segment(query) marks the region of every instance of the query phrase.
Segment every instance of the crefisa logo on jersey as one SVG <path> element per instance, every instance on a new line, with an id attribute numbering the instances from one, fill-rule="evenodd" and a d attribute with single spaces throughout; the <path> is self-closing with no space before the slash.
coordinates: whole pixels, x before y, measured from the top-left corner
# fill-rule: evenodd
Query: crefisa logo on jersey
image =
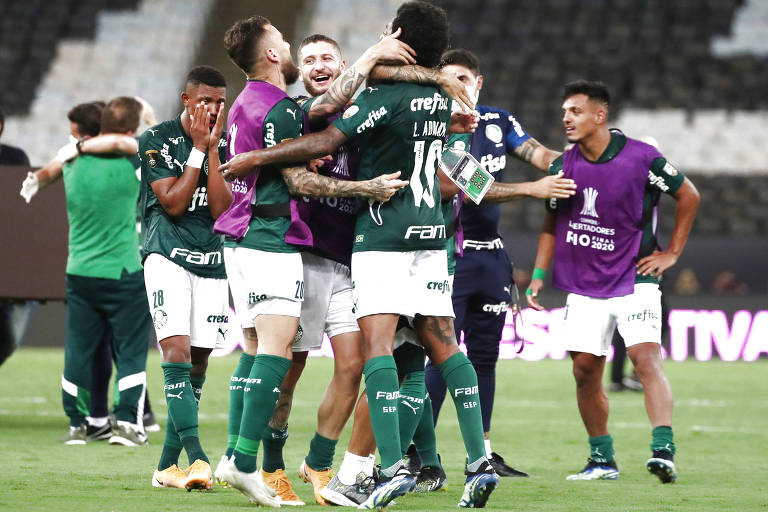
<path id="1" fill-rule="evenodd" d="M 583 190 L 584 202 L 583 206 L 580 212 L 580 215 L 585 215 L 590 216 L 595 218 L 599 218 L 599 217 L 596 211 L 596 199 L 598 195 L 598 191 L 592 187 L 588 187 Z"/>
<path id="2" fill-rule="evenodd" d="M 151 168 L 155 168 L 157 166 L 159 153 L 157 150 L 149 150 L 145 151 L 145 153 L 146 158 L 147 156 L 147 161 L 149 165 Z"/>

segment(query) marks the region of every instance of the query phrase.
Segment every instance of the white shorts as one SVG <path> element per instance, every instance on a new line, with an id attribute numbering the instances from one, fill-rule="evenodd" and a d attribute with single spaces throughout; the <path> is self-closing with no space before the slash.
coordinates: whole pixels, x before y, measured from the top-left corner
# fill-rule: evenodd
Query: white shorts
<path id="1" fill-rule="evenodd" d="M 374 314 L 398 314 L 411 318 L 417 315 L 454 317 L 451 296 L 452 288 L 447 269 L 446 250 L 423 250 L 404 252 L 376 251 L 355 252 L 352 256 L 352 275 L 356 318 L 360 318 Z"/>
<path id="2" fill-rule="evenodd" d="M 564 343 L 564 348 L 569 351 L 592 353 L 598 356 L 608 356 L 614 331 L 617 325 L 626 347 L 647 342 L 661 344 L 661 293 L 656 283 L 639 283 L 634 285 L 634 293 L 626 296 L 609 298 L 592 298 L 573 293 L 568 294 L 563 323 L 563 333 L 570 333 Z"/>
<path id="3" fill-rule="evenodd" d="M 243 328 L 254 327 L 255 318 L 260 315 L 279 315 L 300 317 L 302 303 L 304 295 L 304 286 L 301 253 L 277 253 L 261 251 L 242 247 L 225 247 L 223 251 L 227 277 L 234 304 L 236 314 Z"/>
<path id="4" fill-rule="evenodd" d="M 423 348 L 422 342 L 418 339 L 417 334 L 413 325 L 413 321 L 411 318 L 408 322 L 408 326 L 397 329 L 394 341 L 393 350 L 395 350 L 404 344 L 409 343 Z M 451 290 L 453 289 L 454 275 L 449 275 L 448 279 Z"/>
<path id="5" fill-rule="evenodd" d="M 224 336 L 228 329 L 228 305 L 227 282 L 225 278 L 204 278 L 193 273 L 157 253 L 151 253 L 144 262 L 144 277 L 147 296 L 157 338 L 160 341 L 171 336 L 181 335 L 190 337 L 191 346 L 212 349 L 224 342 Z"/>
<path id="6" fill-rule="evenodd" d="M 293 351 L 306 351 L 321 348 L 324 332 L 331 338 L 342 333 L 360 331 L 355 317 L 350 270 L 346 265 L 309 253 L 302 253 L 303 270 L 306 293 L 306 300 L 302 303 L 300 323 L 303 333 L 303 339 L 293 347 Z"/>

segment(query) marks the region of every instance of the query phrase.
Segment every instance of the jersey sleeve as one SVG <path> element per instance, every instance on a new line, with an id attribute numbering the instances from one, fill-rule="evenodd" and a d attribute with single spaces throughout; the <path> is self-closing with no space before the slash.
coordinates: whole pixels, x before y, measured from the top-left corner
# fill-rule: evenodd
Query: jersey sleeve
<path id="1" fill-rule="evenodd" d="M 299 97 L 294 98 L 296 102 L 301 108 L 304 112 L 308 114 L 311 107 L 317 98 L 318 97 L 297 96 Z"/>
<path id="2" fill-rule="evenodd" d="M 551 163 L 547 171 L 548 175 L 555 175 L 562 171 L 563 165 L 563 155 L 561 154 Z M 557 199 L 553 198 L 545 199 L 545 206 L 547 211 L 554 214 L 557 210 Z"/>
<path id="3" fill-rule="evenodd" d="M 271 147 L 281 142 L 299 137 L 302 133 L 303 125 L 303 115 L 296 103 L 288 99 L 284 99 L 277 103 L 270 111 L 267 115 L 264 122 L 263 141 L 265 148 Z"/>
<path id="4" fill-rule="evenodd" d="M 163 138 L 158 135 L 152 135 L 149 129 L 139 139 L 139 151 L 138 156 L 141 162 L 142 173 L 147 176 L 147 181 L 150 183 L 159 179 L 178 176 L 173 161 L 173 156 L 169 154 L 169 148 L 168 144 L 163 143 Z"/>
<path id="5" fill-rule="evenodd" d="M 471 133 L 451 133 L 448 138 L 446 144 L 446 148 L 451 148 L 457 150 L 463 151 L 470 152 Z"/>
<path id="6" fill-rule="evenodd" d="M 648 187 L 657 189 L 670 195 L 674 196 L 681 186 L 685 178 L 684 174 L 677 169 L 663 157 L 657 157 L 652 161 L 649 172 L 648 179 Z"/>
<path id="7" fill-rule="evenodd" d="M 503 115 L 507 116 L 509 124 L 507 130 L 506 137 L 507 149 L 511 152 L 532 137 L 523 129 L 522 126 L 513 115 L 503 111 Z"/>
<path id="8" fill-rule="evenodd" d="M 341 117 L 331 124 L 344 133 L 349 139 L 388 124 L 391 117 L 392 105 L 387 102 L 379 89 L 370 87 L 361 92 L 358 96 L 353 105 L 348 108 Z"/>

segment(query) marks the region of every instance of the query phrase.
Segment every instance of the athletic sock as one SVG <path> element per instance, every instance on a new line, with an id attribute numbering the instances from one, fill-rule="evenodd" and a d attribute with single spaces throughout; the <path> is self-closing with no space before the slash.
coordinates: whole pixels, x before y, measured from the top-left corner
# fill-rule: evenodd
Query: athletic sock
<path id="1" fill-rule="evenodd" d="M 652 431 L 652 441 L 650 447 L 651 451 L 667 451 L 674 457 L 676 449 L 673 439 L 673 432 L 671 426 L 657 426 Z"/>
<path id="2" fill-rule="evenodd" d="M 615 455 L 612 436 L 608 433 L 607 435 L 592 437 L 589 438 L 590 450 L 590 458 L 594 461 L 600 463 L 613 463 Z"/>
<path id="3" fill-rule="evenodd" d="M 203 385 L 206 379 L 205 375 L 194 375 L 190 374 L 190 382 L 195 400 L 198 407 L 201 399 Z"/>
<path id="4" fill-rule="evenodd" d="M 285 469 L 285 464 L 283 458 L 283 449 L 288 437 L 288 428 L 286 424 L 285 429 L 281 430 L 275 429 L 267 426 L 262 435 L 262 444 L 264 448 L 262 466 L 262 470 L 269 473 L 273 473 L 279 469 Z"/>
<path id="5" fill-rule="evenodd" d="M 491 420 L 493 409 L 495 390 L 495 364 L 478 364 L 474 366 L 477 377 L 480 408 L 482 419 L 483 432 L 490 432 Z"/>
<path id="6" fill-rule="evenodd" d="M 437 424 L 438 417 L 446 392 L 446 385 L 438 366 L 429 361 L 428 362 L 425 368 L 425 379 L 426 389 L 431 399 L 433 414 L 433 425 Z"/>
<path id="7" fill-rule="evenodd" d="M 440 367 L 440 371 L 445 381 L 455 405 L 459 424 L 469 461 L 468 468 L 472 472 L 472 467 L 485 460 L 484 440 L 479 402 L 476 372 L 464 353 L 458 352 L 447 359 Z"/>
<path id="8" fill-rule="evenodd" d="M 484 441 L 484 445 L 486 456 L 490 458 L 492 453 L 491 443 L 489 439 L 485 439 Z"/>
<path id="9" fill-rule="evenodd" d="M 323 471 L 332 467 L 335 448 L 338 441 L 322 436 L 316 432 L 310 443 L 310 447 L 309 452 L 305 459 L 306 464 L 312 469 L 316 471 Z"/>
<path id="10" fill-rule="evenodd" d="M 243 409 L 238 438 L 234 453 L 237 470 L 248 473 L 255 471 L 257 466 L 256 459 L 261 438 L 274 411 L 277 400 L 279 396 L 281 383 L 291 364 L 290 359 L 278 356 L 263 354 L 258 354 L 254 359 L 250 373 L 247 378 L 243 396 Z"/>
<path id="11" fill-rule="evenodd" d="M 399 435 L 398 406 L 397 402 L 399 397 L 397 371 L 395 361 L 392 356 L 378 356 L 370 359 L 364 366 L 366 393 L 368 399 L 372 428 L 381 459 L 382 475 L 387 477 L 392 476 L 402 462 L 402 456 Z"/>
<path id="12" fill-rule="evenodd" d="M 178 460 L 183 447 L 183 445 L 177 433 L 170 415 L 169 413 L 166 423 L 165 439 L 157 469 L 162 471 L 174 464 L 178 464 Z"/>
<path id="13" fill-rule="evenodd" d="M 441 466 L 440 462 L 437 455 L 435 427 L 433 420 L 431 396 L 427 394 L 424 401 L 424 409 L 419 423 L 413 436 L 414 445 L 420 458 L 422 467 L 427 466 Z"/>
<path id="14" fill-rule="evenodd" d="M 230 398 L 229 407 L 228 432 L 228 441 L 225 456 L 230 457 L 234 451 L 237 441 L 242 417 L 243 405 L 243 397 L 244 381 L 250 373 L 255 356 L 243 352 L 240 357 L 238 364 L 230 380 L 229 393 Z"/>
<path id="15" fill-rule="evenodd" d="M 198 429 L 198 411 L 190 379 L 190 370 L 193 366 L 188 363 L 177 363 L 165 362 L 161 364 L 164 375 L 166 401 L 168 406 L 168 414 L 187 454 L 190 464 L 198 459 L 209 462 L 207 457 L 200 443 Z"/>
<path id="16" fill-rule="evenodd" d="M 426 391 L 423 371 L 414 371 L 407 375 L 400 387 L 400 398 L 398 402 L 399 431 L 401 452 L 405 454 L 412 439 L 424 411 L 424 398 Z"/>
<path id="17" fill-rule="evenodd" d="M 351 485 L 355 483 L 358 474 L 362 472 L 366 474 L 366 476 L 372 476 L 373 472 L 373 464 L 368 456 L 360 456 L 347 451 L 345 454 L 337 475 L 342 484 L 347 485 Z"/>

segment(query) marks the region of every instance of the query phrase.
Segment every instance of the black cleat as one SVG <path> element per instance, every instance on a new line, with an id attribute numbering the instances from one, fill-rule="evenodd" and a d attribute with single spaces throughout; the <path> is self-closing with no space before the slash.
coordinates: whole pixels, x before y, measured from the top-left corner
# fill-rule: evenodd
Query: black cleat
<path id="1" fill-rule="evenodd" d="M 491 465 L 498 475 L 502 477 L 529 477 L 529 474 L 514 468 L 506 464 L 503 457 L 492 451 L 489 461 Z"/>
<path id="2" fill-rule="evenodd" d="M 648 459 L 646 466 L 649 472 L 657 476 L 662 483 L 674 483 L 677 479 L 677 474 L 672 454 L 668 451 L 664 450 L 654 450 L 652 458 Z"/>
<path id="3" fill-rule="evenodd" d="M 408 448 L 404 456 L 404 461 L 405 465 L 411 473 L 414 476 L 418 475 L 421 467 L 421 460 L 416 450 L 415 445 L 411 444 Z"/>
<path id="4" fill-rule="evenodd" d="M 441 466 L 423 466 L 419 472 L 413 492 L 419 493 L 436 491 L 442 488 L 445 484 L 447 480 L 447 475 Z"/>

